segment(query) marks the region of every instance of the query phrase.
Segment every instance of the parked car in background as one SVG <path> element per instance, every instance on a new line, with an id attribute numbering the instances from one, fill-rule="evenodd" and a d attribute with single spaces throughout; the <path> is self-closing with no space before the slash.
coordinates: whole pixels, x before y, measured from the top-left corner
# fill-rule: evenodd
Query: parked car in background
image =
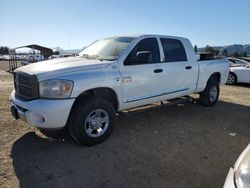
<path id="1" fill-rule="evenodd" d="M 244 60 L 238 59 L 234 59 L 230 58 L 228 59 L 230 62 L 230 71 L 228 76 L 227 83 L 229 85 L 233 85 L 239 83 L 250 83 L 250 63 Z"/>
<path id="2" fill-rule="evenodd" d="M 3 55 L 3 60 L 9 60 L 10 59 L 10 55 Z"/>
<path id="3" fill-rule="evenodd" d="M 22 61 L 20 62 L 22 66 L 24 66 L 30 64 L 28 61 Z"/>
<path id="4" fill-rule="evenodd" d="M 14 117 L 22 120 L 35 127 L 40 129 L 42 133 L 50 137 L 61 134 L 65 131 L 69 131 L 70 135 L 78 142 L 85 145 L 93 145 L 101 142 L 107 139 L 111 134 L 113 127 L 113 122 L 115 114 L 125 110 L 157 102 L 174 99 L 195 93 L 200 95 L 199 100 L 200 104 L 207 106 L 214 106 L 218 100 L 221 85 L 225 84 L 229 73 L 229 65 L 227 59 L 206 60 L 198 61 L 190 41 L 186 38 L 169 36 L 155 35 L 139 35 L 137 36 L 130 36 L 112 37 L 99 40 L 93 43 L 80 52 L 77 57 L 60 58 L 32 64 L 18 68 L 14 71 L 15 89 L 11 95 L 11 110 Z"/>
<path id="5" fill-rule="evenodd" d="M 23 55 L 22 58 L 21 65 L 27 65 L 32 63 L 39 62 L 44 60 L 44 56 L 39 54 L 26 54 L 28 55 Z"/>
<path id="6" fill-rule="evenodd" d="M 250 57 L 240 57 L 240 59 L 244 60 L 250 63 Z"/>
<path id="7" fill-rule="evenodd" d="M 250 143 L 246 148 L 241 154 L 233 167 L 231 167 L 229 171 L 226 179 L 224 184 L 224 188 L 249 188 L 250 186 Z"/>
<path id="8" fill-rule="evenodd" d="M 232 58 L 228 58 L 229 61 L 231 66 L 237 65 L 235 66 L 242 65 L 245 66 L 243 65 L 247 65 L 250 63 L 247 61 L 242 59 Z"/>

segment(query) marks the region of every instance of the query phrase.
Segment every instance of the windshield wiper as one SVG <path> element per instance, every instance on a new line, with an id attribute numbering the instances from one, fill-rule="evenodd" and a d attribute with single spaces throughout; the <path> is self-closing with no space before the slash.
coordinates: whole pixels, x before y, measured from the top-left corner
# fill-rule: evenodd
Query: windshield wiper
<path id="1" fill-rule="evenodd" d="M 109 59 L 101 58 L 101 57 L 97 55 L 92 55 L 94 56 L 90 56 L 101 61 L 105 61 L 103 60 L 108 61 L 113 61 L 117 59 Z"/>
<path id="2" fill-rule="evenodd" d="M 108 59 L 102 58 L 98 55 L 91 55 L 87 54 L 83 54 L 79 56 L 87 59 L 98 59 L 100 61 L 105 61 L 103 60 L 109 61 L 113 61 L 117 59 Z"/>
<path id="3" fill-rule="evenodd" d="M 80 57 L 87 58 L 88 60 L 89 56 L 88 54 L 83 54 L 81 55 L 80 56 Z"/>
<path id="4" fill-rule="evenodd" d="M 92 55 L 91 58 L 97 59 L 101 61 L 102 61 L 104 60 L 97 55 Z"/>
<path id="5" fill-rule="evenodd" d="M 97 59 L 101 61 L 105 60 L 101 58 L 97 55 L 96 55 L 82 54 L 81 57 L 88 59 Z"/>

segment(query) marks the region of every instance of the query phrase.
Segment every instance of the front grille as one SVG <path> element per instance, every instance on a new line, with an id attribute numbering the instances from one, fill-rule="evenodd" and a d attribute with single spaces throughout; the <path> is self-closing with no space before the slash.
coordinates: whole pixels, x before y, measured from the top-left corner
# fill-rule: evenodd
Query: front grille
<path id="1" fill-rule="evenodd" d="M 32 100 L 38 98 L 38 84 L 37 77 L 34 75 L 29 75 L 21 72 L 17 72 L 15 73 L 14 74 L 14 79 L 15 93 L 16 97 L 27 100 Z"/>
<path id="2" fill-rule="evenodd" d="M 19 85 L 19 92 L 23 95 L 30 97 L 32 97 L 32 88 L 23 86 L 21 85 Z"/>
<path id="3" fill-rule="evenodd" d="M 19 74 L 18 81 L 20 84 L 31 85 L 31 77 L 30 76 L 26 76 L 21 74 Z"/>

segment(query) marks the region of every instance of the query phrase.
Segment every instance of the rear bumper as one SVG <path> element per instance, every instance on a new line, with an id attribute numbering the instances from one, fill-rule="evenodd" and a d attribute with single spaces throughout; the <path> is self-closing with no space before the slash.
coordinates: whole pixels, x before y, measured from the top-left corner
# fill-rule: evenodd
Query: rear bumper
<path id="1" fill-rule="evenodd" d="M 62 128 L 66 125 L 67 121 L 70 111 L 75 99 L 51 100 L 49 99 L 38 99 L 30 101 L 23 101 L 15 97 L 15 91 L 13 91 L 10 96 L 11 100 L 11 106 L 12 106 L 16 109 L 15 111 L 18 119 L 28 123 L 30 125 L 37 128 L 52 129 L 58 129 Z"/>

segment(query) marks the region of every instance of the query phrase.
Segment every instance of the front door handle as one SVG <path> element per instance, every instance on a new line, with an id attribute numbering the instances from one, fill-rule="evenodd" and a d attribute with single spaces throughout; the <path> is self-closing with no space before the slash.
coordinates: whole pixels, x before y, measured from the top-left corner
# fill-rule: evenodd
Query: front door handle
<path id="1" fill-rule="evenodd" d="M 188 69 L 186 70 L 191 69 L 192 69 L 192 66 L 186 66 L 185 69 Z"/>
<path id="2" fill-rule="evenodd" d="M 155 68 L 154 73 L 159 73 L 163 72 L 163 69 L 156 69 Z"/>

